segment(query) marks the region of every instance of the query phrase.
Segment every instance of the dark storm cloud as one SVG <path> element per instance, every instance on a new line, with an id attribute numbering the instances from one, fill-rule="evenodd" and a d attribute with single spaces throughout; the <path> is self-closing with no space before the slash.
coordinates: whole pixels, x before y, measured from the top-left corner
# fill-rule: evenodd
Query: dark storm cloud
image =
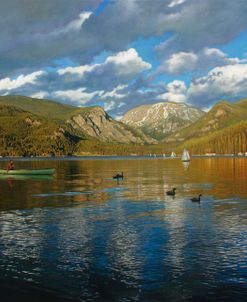
<path id="1" fill-rule="evenodd" d="M 162 58 L 171 52 L 197 50 L 203 47 L 227 42 L 244 29 L 247 25 L 247 1 L 243 0 L 234 1 L 224 0 L 197 0 L 177 1 L 178 5 L 174 1 L 168 0 L 144 1 L 126 0 L 112 1 L 98 14 L 92 14 L 79 30 L 64 30 L 71 22 L 78 20 L 79 16 L 83 11 L 92 10 L 98 6 L 101 0 L 53 0 L 47 1 L 35 0 L 8 0 L 1 3 L 0 12 L 0 23 L 1 27 L 0 38 L 1 42 L 0 49 L 0 59 L 1 71 L 15 70 L 27 67 L 37 67 L 44 66 L 57 58 L 68 57 L 83 64 L 91 62 L 94 56 L 99 54 L 104 50 L 116 52 L 126 49 L 128 44 L 140 37 L 162 36 L 166 32 L 172 32 L 172 38 L 157 47 L 158 55 Z M 176 4 L 171 5 L 172 1 Z"/>

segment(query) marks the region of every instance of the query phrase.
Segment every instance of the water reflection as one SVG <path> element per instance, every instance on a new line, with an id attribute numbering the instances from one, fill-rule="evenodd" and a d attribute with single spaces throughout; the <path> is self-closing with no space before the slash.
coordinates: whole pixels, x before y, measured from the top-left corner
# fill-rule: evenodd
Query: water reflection
<path id="1" fill-rule="evenodd" d="M 190 162 L 182 162 L 182 164 L 184 168 L 184 170 L 187 170 L 189 168 Z"/>
<path id="2" fill-rule="evenodd" d="M 53 179 L 14 179 L 11 187 L 6 179 L 0 179 L 0 269 L 1 289 L 9 288 L 5 280 L 11 284 L 9 291 L 24 297 L 29 294 L 36 297 L 41 290 L 59 301 L 70 299 L 74 301 L 199 301 L 245 301 L 247 297 L 247 231 L 247 192 L 246 188 L 247 160 L 243 158 L 239 159 L 192 159 L 188 169 L 184 169 L 180 160 L 158 159 L 148 160 L 104 161 L 51 161 L 48 165 L 56 168 L 57 174 Z M 123 171 L 126 176 L 123 181 L 118 182 L 111 177 L 117 171 Z M 48 164 L 40 162 L 16 163 L 20 166 L 28 165 L 33 168 Z M 201 193 L 203 197 L 200 205 L 191 202 L 189 198 Z M 166 196 L 166 191 L 174 187 L 178 188 L 175 197 Z M 23 292 L 18 282 L 27 282 Z"/>

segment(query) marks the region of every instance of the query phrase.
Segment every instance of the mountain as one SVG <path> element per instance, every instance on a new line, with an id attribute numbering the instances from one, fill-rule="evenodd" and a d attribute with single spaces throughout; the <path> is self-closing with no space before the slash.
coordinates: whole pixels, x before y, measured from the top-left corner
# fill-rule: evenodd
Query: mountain
<path id="1" fill-rule="evenodd" d="M 57 129 L 64 131 L 66 131 L 65 138 L 66 143 L 69 137 L 73 137 L 73 146 L 81 140 L 94 140 L 111 143 L 135 143 L 140 144 L 155 143 L 155 141 L 139 131 L 128 126 L 120 122 L 115 121 L 100 107 L 86 107 L 84 108 L 61 104 L 53 101 L 36 99 L 19 96 L 2 96 L 0 99 L 0 106 L 10 113 L 5 116 L 10 127 L 9 132 L 11 132 L 12 126 L 14 123 L 21 132 L 21 127 L 26 130 L 26 126 L 25 118 L 29 116 L 31 120 L 38 120 L 41 126 L 33 129 L 32 136 L 36 135 L 34 129 L 38 130 L 37 135 L 54 137 L 53 130 L 57 133 Z M 10 112 L 12 112 L 16 119 L 20 124 L 18 127 L 11 117 Z M 8 133 L 7 127 L 3 133 Z M 1 118 L 4 118 L 3 110 L 2 112 Z M 17 139 L 18 135 L 14 137 Z M 44 132 L 42 132 L 42 126 Z M 66 153 L 68 149 L 66 148 Z"/>
<path id="2" fill-rule="evenodd" d="M 187 105 L 182 103 L 163 102 L 150 105 L 143 105 L 132 109 L 127 112 L 123 117 L 121 121 L 126 124 L 139 129 L 146 134 L 156 139 L 161 140 L 168 136 L 170 134 L 189 125 L 197 120 L 204 115 L 204 112 L 199 109 Z"/>
<path id="3" fill-rule="evenodd" d="M 231 103 L 226 101 L 221 101 L 215 104 L 212 109 L 199 119 L 187 127 L 178 131 L 170 136 L 166 139 L 167 142 L 176 141 L 183 141 L 188 140 L 194 138 L 206 136 L 214 132 L 225 128 L 233 125 L 239 122 L 247 119 L 247 99 L 243 99 L 235 103 Z"/>
<path id="4" fill-rule="evenodd" d="M 82 111 L 78 110 L 78 112 L 71 115 L 71 117 L 66 120 L 65 123 L 71 125 L 72 128 L 79 130 L 88 135 L 101 141 L 110 143 L 114 142 L 123 143 L 136 143 L 140 144 L 147 143 L 153 143 L 157 142 L 153 139 L 148 137 L 140 131 L 132 128 L 120 122 L 114 120 L 100 107 L 92 107 L 86 111 Z"/>

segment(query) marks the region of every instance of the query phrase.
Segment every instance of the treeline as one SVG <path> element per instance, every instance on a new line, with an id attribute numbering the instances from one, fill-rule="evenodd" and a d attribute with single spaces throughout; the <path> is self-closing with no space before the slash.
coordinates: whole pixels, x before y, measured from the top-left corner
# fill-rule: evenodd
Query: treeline
<path id="1" fill-rule="evenodd" d="M 150 145 L 130 144 L 110 143 L 106 143 L 94 140 L 83 140 L 78 143 L 77 148 L 76 155 L 85 155 L 89 154 L 98 155 L 116 155 L 120 156 L 129 155 L 157 155 L 170 154 L 172 150 L 177 147 L 175 145 L 165 144 Z"/>
<path id="2" fill-rule="evenodd" d="M 247 152 L 247 121 L 242 121 L 242 122 L 211 134 L 201 138 L 193 139 L 186 141 L 179 149 L 185 148 L 189 150 L 193 154 L 204 154 L 208 153 L 225 154 L 238 154 L 239 152 L 243 153 Z"/>

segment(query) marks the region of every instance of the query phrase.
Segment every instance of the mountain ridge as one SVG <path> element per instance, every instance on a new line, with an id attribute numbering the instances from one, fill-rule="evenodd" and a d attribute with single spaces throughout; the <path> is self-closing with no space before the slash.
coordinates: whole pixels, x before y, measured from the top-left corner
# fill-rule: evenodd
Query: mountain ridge
<path id="1" fill-rule="evenodd" d="M 15 96 L 6 96 L 4 97 L 0 97 L 0 105 L 15 108 L 38 116 L 51 121 L 58 126 L 68 129 L 68 133 L 76 131 L 78 133 L 78 137 L 83 137 L 93 141 L 95 139 L 103 142 L 130 143 L 142 144 L 151 143 L 156 143 L 156 141 L 137 130 L 130 127 L 120 122 L 113 120 L 100 106 L 84 107 L 77 107 L 61 104 L 57 102 L 46 100 L 34 99 L 29 97 Z"/>
<path id="2" fill-rule="evenodd" d="M 203 111 L 195 107 L 190 106 L 184 103 L 166 102 L 158 102 L 158 103 L 146 105 L 143 105 L 133 108 L 126 113 L 121 120 L 123 122 L 131 126 L 133 126 L 141 130 L 146 134 L 156 139 L 161 140 L 170 134 L 180 129 L 185 127 L 204 115 Z"/>

